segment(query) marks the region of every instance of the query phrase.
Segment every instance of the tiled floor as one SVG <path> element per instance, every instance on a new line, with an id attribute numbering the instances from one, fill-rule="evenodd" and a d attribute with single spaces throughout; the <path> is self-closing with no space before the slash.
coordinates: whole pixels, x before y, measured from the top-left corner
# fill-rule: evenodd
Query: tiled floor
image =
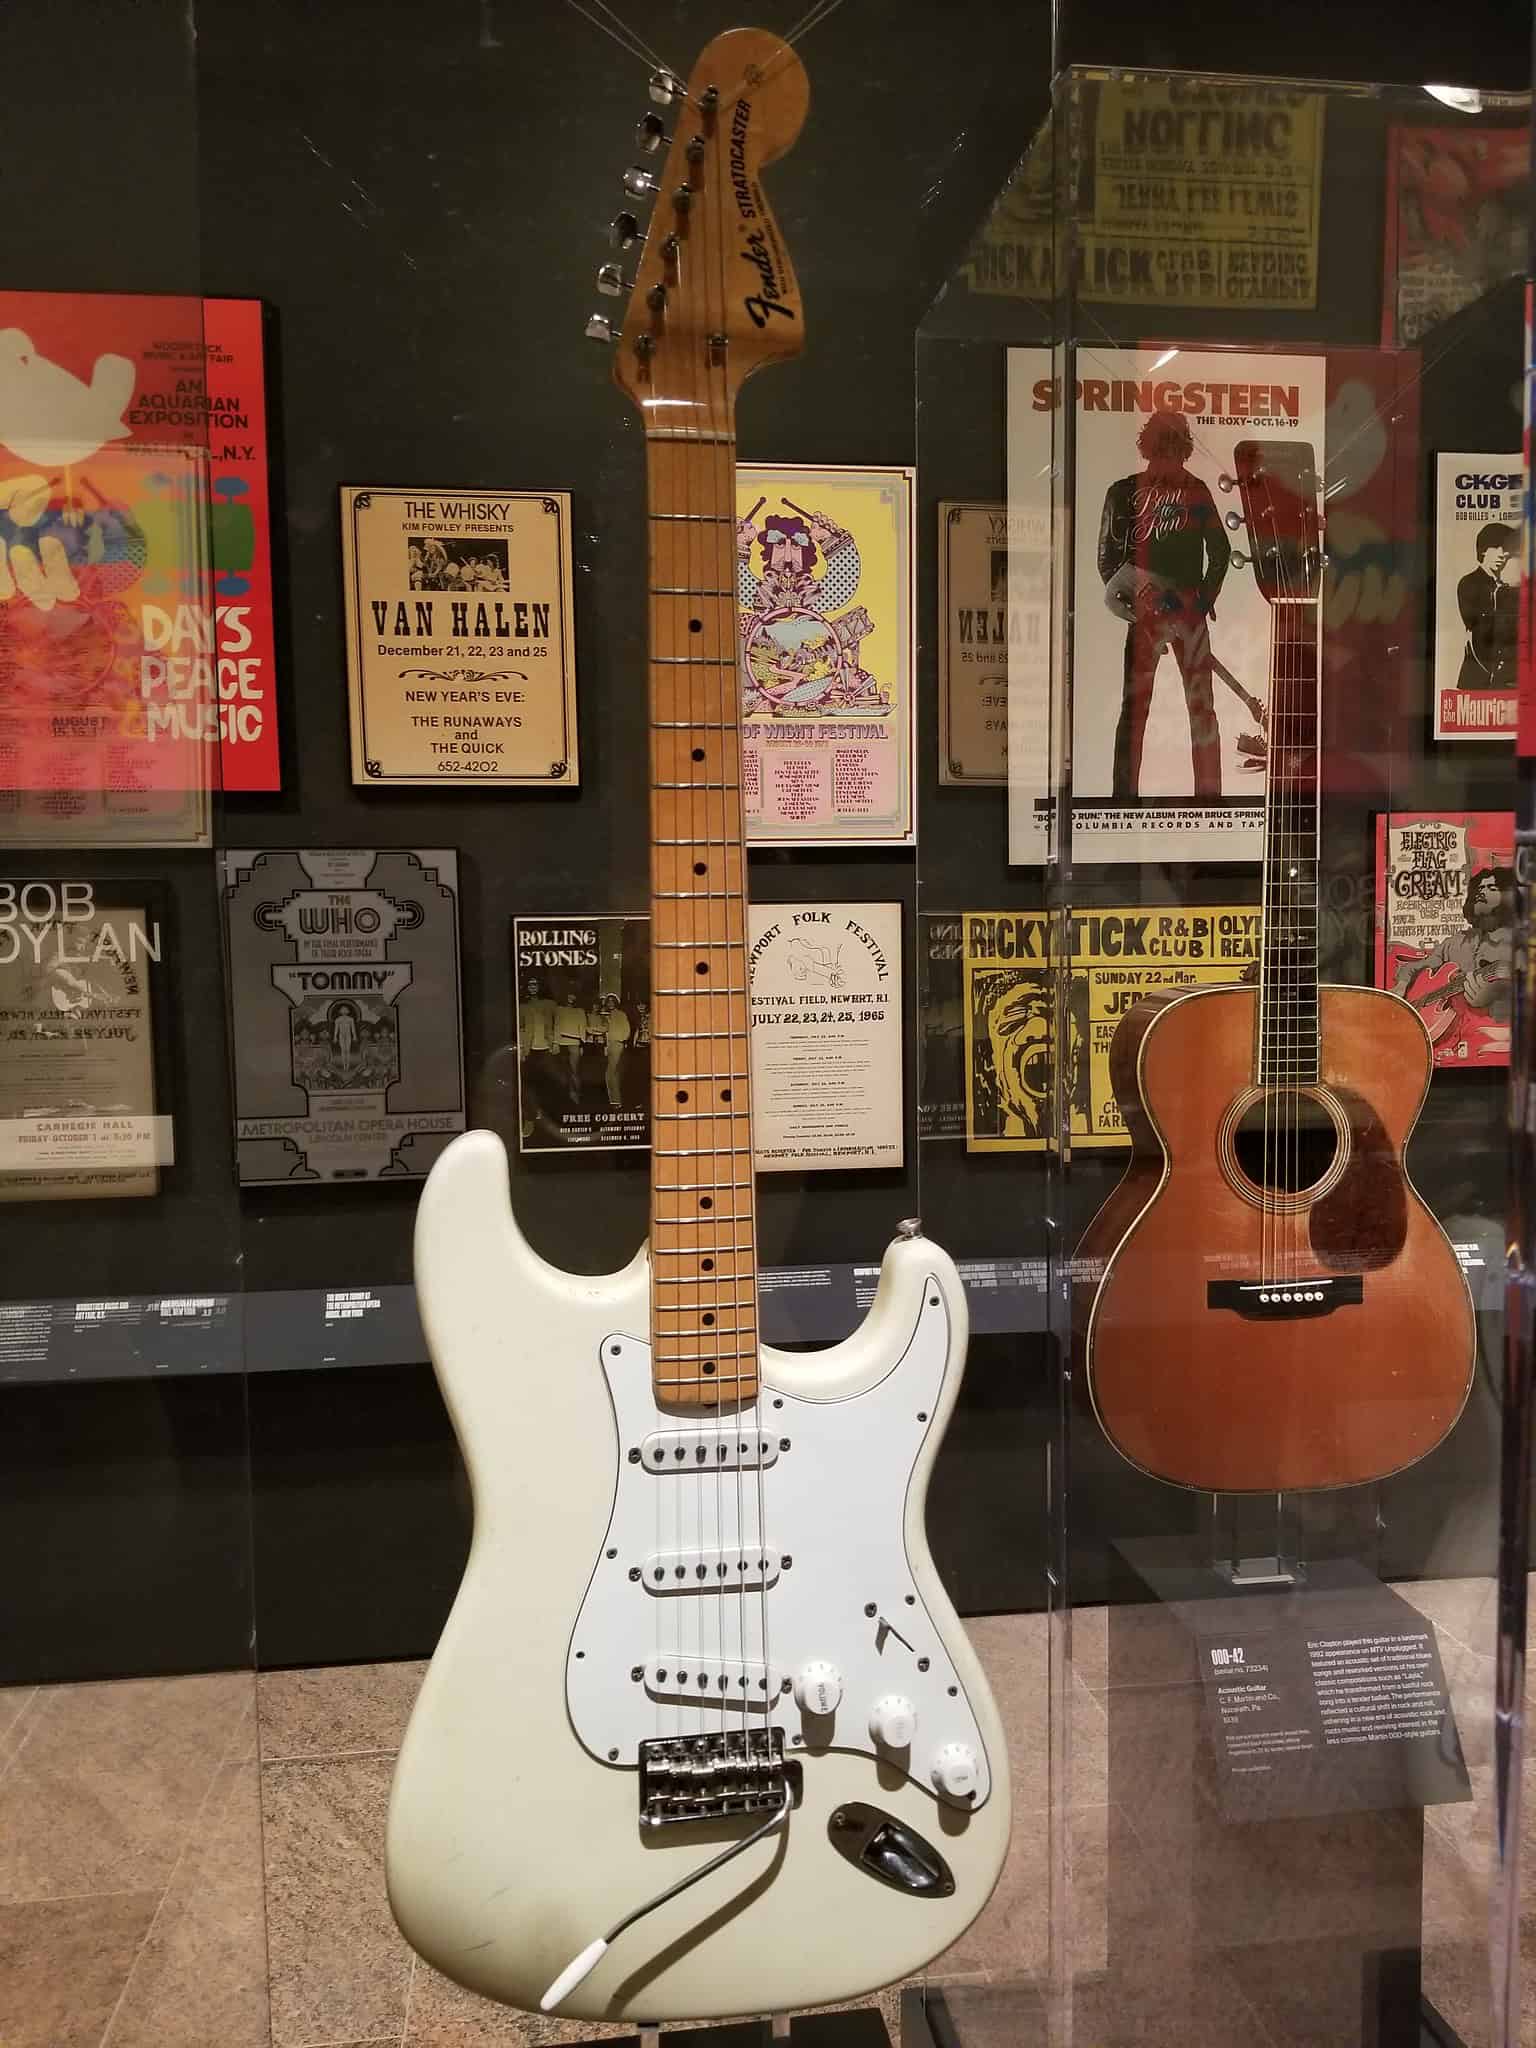
<path id="1" fill-rule="evenodd" d="M 423 1666 L 401 1664 L 0 1692 L 0 2048 L 461 2048 L 583 2040 L 605 2031 L 516 2015 L 459 1991 L 410 1955 L 391 1923 L 382 1882 L 383 1822 L 394 1759 Z M 1471 2048 L 1487 2040 L 1486 1946 L 1493 1620 L 1487 1582 L 1454 1581 L 1405 1590 L 1436 1624 L 1472 1770 L 1474 1803 L 1430 1809 L 1425 1836 L 1426 1987 Z M 988 1991 L 988 2034 L 1010 2024 L 997 1987 L 1045 1972 L 1048 1929 L 1046 1631 L 1042 1617 L 996 1617 L 970 1625 L 1012 1735 L 1013 1794 L 1019 1821 L 1005 1874 L 989 1907 L 935 1974 Z M 1086 2020 L 1106 1964 L 1106 1882 L 1111 1860 L 1159 1944 L 1173 1944 L 1159 1887 L 1158 1842 L 1137 1805 L 1109 1801 L 1106 1616 L 1090 1609 L 1074 1617 L 1069 1795 L 1064 1834 L 1074 1882 L 1070 1961 L 1083 1987 Z M 1084 2038 L 1158 2041 L 1156 1981 L 1148 1981 L 1132 2032 L 1091 2022 Z M 1264 2048 L 1281 2048 L 1244 2007 L 1239 2032 Z M 895 2033 L 896 1996 L 880 2001 Z"/>

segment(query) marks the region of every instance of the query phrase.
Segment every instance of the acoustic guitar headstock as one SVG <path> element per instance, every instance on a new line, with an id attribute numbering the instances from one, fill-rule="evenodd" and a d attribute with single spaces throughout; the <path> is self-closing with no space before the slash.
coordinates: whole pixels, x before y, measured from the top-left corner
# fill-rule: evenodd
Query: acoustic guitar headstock
<path id="1" fill-rule="evenodd" d="M 629 300 L 620 326 L 594 314 L 586 330 L 593 339 L 617 341 L 614 377 L 642 409 L 648 427 L 729 431 L 736 391 L 764 363 L 798 354 L 803 342 L 802 306 L 792 262 L 762 191 L 759 171 L 790 147 L 802 126 L 809 99 L 808 79 L 797 55 L 781 38 L 767 31 L 736 29 L 718 36 L 704 49 L 686 85 L 667 71 L 652 74 L 650 93 L 656 108 L 640 121 L 636 142 L 652 162 L 627 170 L 621 183 L 630 202 L 656 201 L 647 229 L 627 205 L 609 229 L 614 249 L 637 256 L 632 278 L 616 260 L 598 270 L 599 290 Z"/>
<path id="2" fill-rule="evenodd" d="M 1259 588 L 1270 603 L 1292 600 L 1316 600 L 1321 596 L 1324 562 L 1319 505 L 1319 484 L 1314 450 L 1310 442 L 1255 439 L 1238 443 L 1233 453 L 1236 478 L 1252 552 L 1252 565 Z"/>

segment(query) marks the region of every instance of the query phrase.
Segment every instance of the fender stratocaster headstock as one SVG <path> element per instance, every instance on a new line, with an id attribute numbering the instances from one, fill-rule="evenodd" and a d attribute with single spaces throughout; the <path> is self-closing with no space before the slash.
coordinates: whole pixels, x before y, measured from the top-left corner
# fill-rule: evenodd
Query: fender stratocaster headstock
<path id="1" fill-rule="evenodd" d="M 599 289 L 630 298 L 617 338 L 614 378 L 642 410 L 648 429 L 729 429 L 737 390 L 762 364 L 798 354 L 803 344 L 803 315 L 793 264 L 761 187 L 760 170 L 791 147 L 803 123 L 810 96 L 806 72 L 790 46 L 771 32 L 738 28 L 714 38 L 701 55 L 686 85 L 666 72 L 653 75 L 650 96 L 674 121 L 670 136 L 662 112 L 645 115 L 636 134 L 639 145 L 661 167 L 638 166 L 625 173 L 624 187 L 631 200 L 656 200 L 648 230 L 626 209 L 614 222 L 610 237 L 620 253 L 639 251 L 632 282 L 616 262 L 599 270 Z M 609 323 L 596 316 L 587 330 L 597 338 L 610 339 Z"/>

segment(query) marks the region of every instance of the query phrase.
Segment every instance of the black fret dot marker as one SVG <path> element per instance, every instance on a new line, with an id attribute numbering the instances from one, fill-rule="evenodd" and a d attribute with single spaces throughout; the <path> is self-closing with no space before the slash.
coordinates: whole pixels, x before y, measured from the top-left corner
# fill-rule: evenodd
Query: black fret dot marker
<path id="1" fill-rule="evenodd" d="M 716 1317 L 711 1313 L 705 1312 L 702 1317 L 702 1323 L 706 1326 L 713 1326 Z"/>
<path id="2" fill-rule="evenodd" d="M 721 1092 L 721 1100 L 728 1102 L 732 1099 L 732 1091 L 728 1088 L 724 1088 Z"/>
<path id="3" fill-rule="evenodd" d="M 710 1195 L 705 1195 L 700 1198 L 700 1208 L 707 1210 L 712 1209 L 713 1205 L 713 1199 Z"/>
<path id="4" fill-rule="evenodd" d="M 707 872 L 707 866 L 705 862 L 694 862 L 693 871 L 696 876 L 704 876 Z"/>
<path id="5" fill-rule="evenodd" d="M 700 975 L 707 975 L 709 971 L 707 962 L 700 962 L 696 963 L 696 972 Z"/>
<path id="6" fill-rule="evenodd" d="M 705 1375 L 713 1375 L 716 1369 L 714 1361 L 704 1361 L 702 1365 L 702 1370 Z"/>
<path id="7" fill-rule="evenodd" d="M 678 1103 L 685 1103 L 689 1099 L 687 1090 L 678 1090 L 675 1098 Z"/>
<path id="8" fill-rule="evenodd" d="M 714 1259 L 707 1257 L 701 1261 L 701 1270 L 706 1272 L 714 1270 Z"/>
<path id="9" fill-rule="evenodd" d="M 705 758 L 705 751 L 702 747 L 693 749 L 691 758 L 696 762 L 702 762 Z"/>
<path id="10" fill-rule="evenodd" d="M 696 634 L 702 632 L 703 628 L 703 623 L 701 619 L 694 618 L 689 621 L 689 631 Z"/>

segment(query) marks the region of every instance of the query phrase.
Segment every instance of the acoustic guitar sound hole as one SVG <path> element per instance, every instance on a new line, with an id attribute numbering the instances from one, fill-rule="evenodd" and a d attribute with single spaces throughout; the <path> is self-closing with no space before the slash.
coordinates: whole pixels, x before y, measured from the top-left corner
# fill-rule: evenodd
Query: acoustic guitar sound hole
<path id="1" fill-rule="evenodd" d="M 1250 1183 L 1270 1193 L 1296 1195 L 1324 1180 L 1339 1153 L 1339 1135 L 1326 1107 L 1309 1095 L 1293 1090 L 1272 1090 L 1249 1105 L 1234 1129 L 1232 1143 L 1237 1165 Z"/>

